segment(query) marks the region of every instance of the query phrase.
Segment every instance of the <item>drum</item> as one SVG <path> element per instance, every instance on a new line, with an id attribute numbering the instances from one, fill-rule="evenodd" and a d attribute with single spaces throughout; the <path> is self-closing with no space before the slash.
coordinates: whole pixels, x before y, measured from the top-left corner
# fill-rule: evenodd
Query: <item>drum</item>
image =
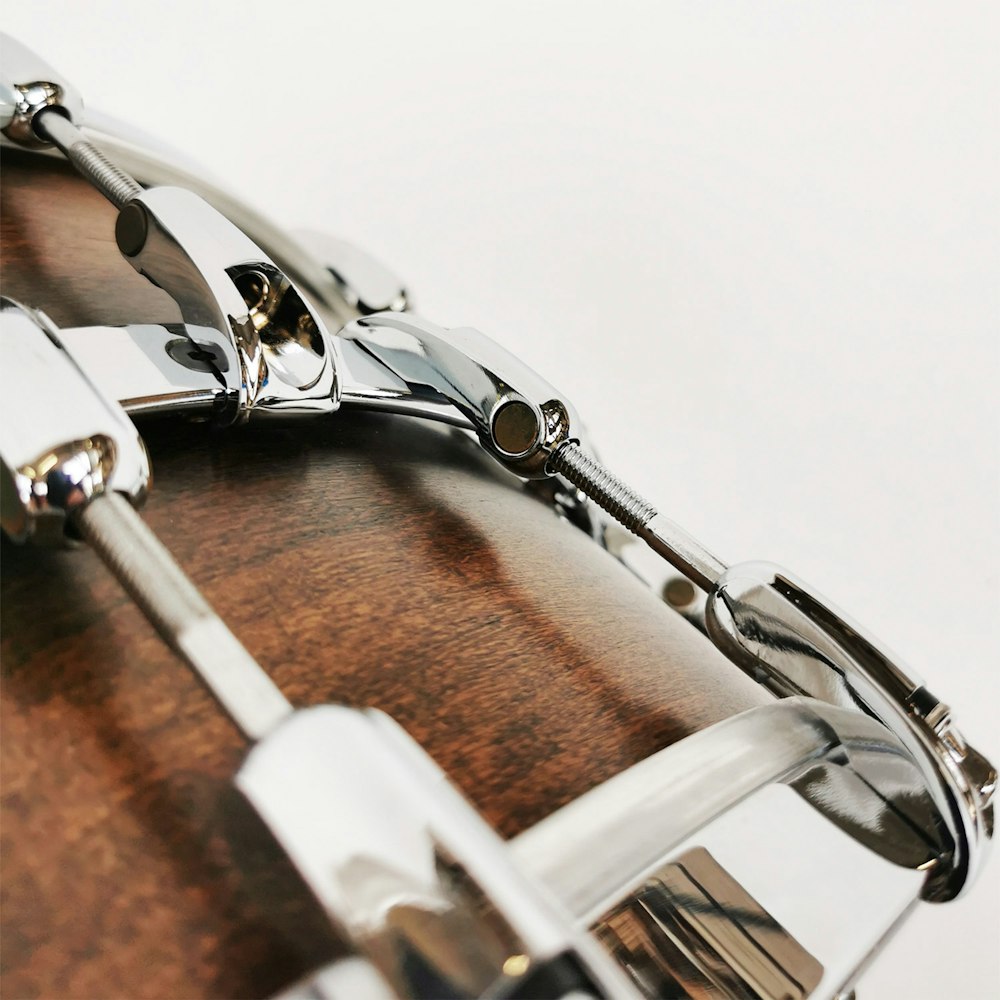
<path id="1" fill-rule="evenodd" d="M 402 417 L 370 415 L 288 426 L 251 426 L 222 433 L 173 421 L 143 427 L 156 475 L 145 517 L 230 626 L 297 706 L 334 702 L 382 708 L 412 733 L 504 836 L 513 836 L 591 787 L 688 734 L 770 698 L 609 554 L 498 468 L 463 434 Z M 5 984 L 10 996 L 267 996 L 303 975 L 336 946 L 290 869 L 231 783 L 246 746 L 195 681 L 180 668 L 92 554 L 19 548 L 4 540 L 3 559 Z M 114 243 L 114 210 L 64 164 L 4 151 L 4 294 L 40 306 L 60 326 L 175 321 L 171 302 L 127 266 Z"/>
<path id="2" fill-rule="evenodd" d="M 320 831 L 360 824 L 361 802 L 330 793 L 322 773 L 376 775 L 381 744 L 352 729 L 319 766 L 289 755 L 264 775 L 265 733 L 244 765 L 249 743 L 169 649 L 92 550 L 3 545 L 3 988 L 9 996 L 355 996 L 344 955 L 365 954 L 368 993 L 421 984 L 422 995 L 615 996 L 831 996 L 849 984 L 867 953 L 917 897 L 946 900 L 963 888 L 988 830 L 992 768 L 965 745 L 930 695 L 908 681 L 876 644 L 784 573 L 751 587 L 648 516 L 586 455 L 553 447 L 551 468 L 524 464 L 523 421 L 536 412 L 555 435 L 572 417 L 555 399 L 506 396 L 485 430 L 469 418 L 475 394 L 454 391 L 452 415 L 442 418 L 439 394 L 459 385 L 476 342 L 406 320 L 404 297 L 384 293 L 385 278 L 342 250 L 332 267 L 195 177 L 110 137 L 105 148 L 147 185 L 190 185 L 258 243 L 275 268 L 253 271 L 257 303 L 288 274 L 325 326 L 385 364 L 405 339 L 422 335 L 420 359 L 450 374 L 443 390 L 430 374 L 408 379 L 405 393 L 379 384 L 351 411 L 224 426 L 206 388 L 153 398 L 115 393 L 138 423 L 155 472 L 144 520 L 293 707 L 336 705 L 381 710 L 403 728 L 387 744 L 427 754 L 448 778 L 414 764 L 414 788 L 437 790 L 447 818 L 427 822 L 442 839 L 433 856 L 442 885 L 465 900 L 444 933 L 428 931 L 446 907 L 398 895 L 376 912 L 393 934 L 331 916 L 320 869 L 288 843 L 286 823 L 270 807 L 286 786 L 298 788 Z M 138 186 L 116 206 L 56 155 L 3 148 L 3 295 L 39 311 L 50 335 L 103 371 L 126 366 L 115 331 L 157 327 L 170 356 L 198 376 L 216 376 L 229 341 L 193 340 L 190 303 L 165 279 L 133 263 L 149 246 L 146 215 L 135 243 L 128 205 L 146 197 Z M 812 855 L 839 882 L 859 883 L 888 904 L 837 941 L 836 961 L 771 903 L 768 862 L 745 878 L 738 845 L 759 822 L 781 859 L 818 822 Z M 691 578 L 674 577 L 664 599 L 638 576 L 600 505 Z M 519 947 L 507 947 L 504 887 L 522 884 L 530 905 L 514 902 Z M 269 344 L 267 385 L 302 360 Z M 350 891 L 370 901 L 389 876 L 381 869 Z M 839 678 L 814 682 L 798 672 L 811 656 Z M 466 925 L 482 920 L 489 947 L 471 954 Z M 942 744 L 962 766 L 951 784 L 940 776 Z M 222 401 L 249 408 L 247 375 Z M 395 822 L 394 804 L 375 816 L 374 840 Z M 314 346 L 319 334 L 300 325 L 291 339 Z M 350 857 L 370 859 L 363 842 Z"/>

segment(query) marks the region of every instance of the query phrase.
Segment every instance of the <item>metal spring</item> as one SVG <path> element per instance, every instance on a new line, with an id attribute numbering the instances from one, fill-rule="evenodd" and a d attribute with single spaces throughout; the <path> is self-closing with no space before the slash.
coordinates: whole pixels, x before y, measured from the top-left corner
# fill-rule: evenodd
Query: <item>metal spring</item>
<path id="1" fill-rule="evenodd" d="M 656 508 L 574 444 L 568 442 L 561 445 L 548 459 L 548 469 L 565 477 L 630 531 L 636 532 L 647 524 L 657 513 Z"/>

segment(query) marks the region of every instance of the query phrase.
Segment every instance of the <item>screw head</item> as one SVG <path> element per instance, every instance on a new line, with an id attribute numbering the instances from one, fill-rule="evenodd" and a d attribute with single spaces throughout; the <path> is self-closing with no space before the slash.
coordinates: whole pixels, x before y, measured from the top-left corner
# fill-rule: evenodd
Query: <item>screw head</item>
<path id="1" fill-rule="evenodd" d="M 119 248 L 123 254 L 129 257 L 133 257 L 140 253 L 144 246 L 148 235 L 148 217 L 143 206 L 134 202 L 130 202 L 123 207 L 119 213 L 115 226 L 115 235 Z"/>
<path id="2" fill-rule="evenodd" d="M 495 446 L 506 456 L 512 458 L 520 458 L 530 453 L 538 444 L 541 428 L 537 411 L 524 400 L 514 399 L 503 403 L 495 413 L 492 423 L 492 435 Z"/>

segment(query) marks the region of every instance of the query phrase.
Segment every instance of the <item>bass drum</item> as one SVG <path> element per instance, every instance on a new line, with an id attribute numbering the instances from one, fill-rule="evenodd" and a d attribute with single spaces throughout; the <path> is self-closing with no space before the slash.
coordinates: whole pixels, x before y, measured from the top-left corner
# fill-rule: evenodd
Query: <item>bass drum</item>
<path id="1" fill-rule="evenodd" d="M 467 433 L 405 417 L 339 413 L 324 420 L 213 431 L 203 424 L 164 418 L 142 426 L 156 475 L 145 518 L 224 619 L 295 705 L 341 703 L 381 708 L 408 729 L 503 837 L 516 835 L 575 797 L 670 743 L 770 698 L 605 550 L 489 459 Z M 11 997 L 136 997 L 269 996 L 342 951 L 324 917 L 264 826 L 231 783 L 247 745 L 91 552 L 19 548 L 3 540 L 3 993 Z M 137 275 L 118 253 L 113 236 L 115 210 L 62 163 L 46 156 L 3 151 L 3 293 L 45 311 L 60 327 L 178 321 L 173 302 Z"/>

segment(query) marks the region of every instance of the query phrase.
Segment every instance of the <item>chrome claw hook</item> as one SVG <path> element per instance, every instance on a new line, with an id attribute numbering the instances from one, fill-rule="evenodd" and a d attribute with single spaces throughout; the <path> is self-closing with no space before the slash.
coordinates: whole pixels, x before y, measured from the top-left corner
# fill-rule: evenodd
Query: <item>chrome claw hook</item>
<path id="1" fill-rule="evenodd" d="M 116 232 L 119 248 L 135 269 L 175 298 L 186 325 L 212 328 L 227 334 L 234 362 L 228 384 L 232 402 L 227 419 L 245 419 L 252 412 L 331 412 L 339 406 L 340 390 L 332 342 L 316 312 L 284 273 L 246 236 L 198 196 L 178 188 L 163 187 L 146 190 L 129 201 L 120 212 Z"/>

